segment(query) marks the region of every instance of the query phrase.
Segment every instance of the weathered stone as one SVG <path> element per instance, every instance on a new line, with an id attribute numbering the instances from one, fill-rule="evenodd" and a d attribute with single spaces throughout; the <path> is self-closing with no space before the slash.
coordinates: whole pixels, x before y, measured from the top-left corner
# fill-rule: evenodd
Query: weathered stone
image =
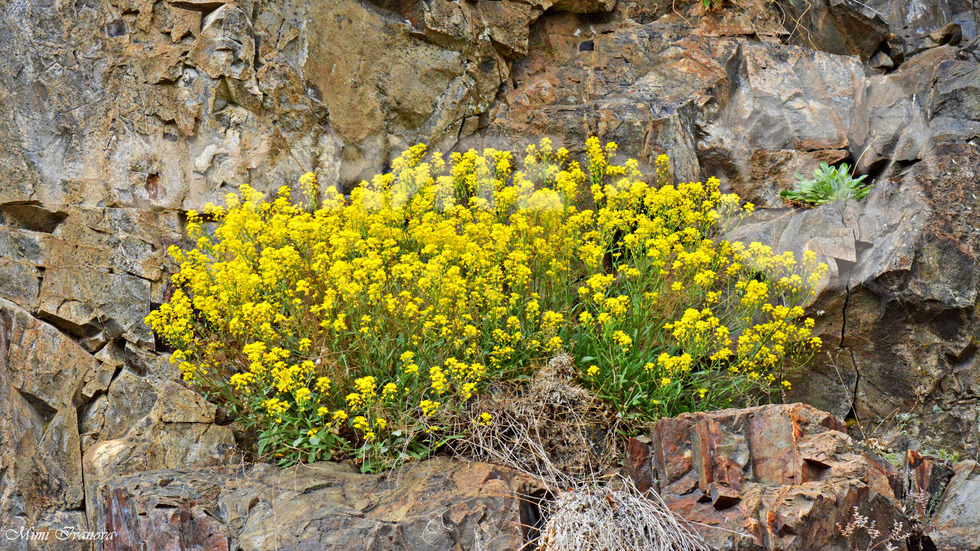
<path id="1" fill-rule="evenodd" d="M 905 486 L 907 493 L 906 503 L 910 514 L 922 519 L 932 518 L 947 486 L 954 473 L 953 465 L 950 461 L 928 456 L 924 456 L 911 449 L 906 452 L 905 464 L 906 472 L 906 479 Z"/>
<path id="2" fill-rule="evenodd" d="M 618 143 L 622 152 L 639 160 L 642 166 L 650 167 L 660 153 L 671 155 L 677 180 L 697 179 L 700 174 L 694 123 L 701 109 L 709 111 L 727 96 L 729 64 L 733 62 L 739 46 L 735 40 L 691 37 L 679 26 L 654 23 L 639 27 L 629 27 L 578 42 L 577 53 L 560 60 L 557 66 L 532 59 L 526 62 L 527 73 L 518 73 L 519 85 L 506 93 L 493 115 L 487 134 L 489 143 L 514 148 L 547 137 L 575 153 L 579 152 L 588 136 L 596 135 Z M 556 53 L 545 50 L 541 55 L 554 58 Z M 581 48 L 588 41 L 588 49 Z"/>
<path id="3" fill-rule="evenodd" d="M 98 429 L 87 444 L 82 460 L 85 476 L 85 489 L 88 519 L 92 525 L 103 521 L 101 492 L 105 483 L 112 478 L 146 470 L 176 468 L 203 468 L 233 462 L 235 453 L 235 441 L 231 428 L 214 424 L 215 406 L 204 401 L 199 395 L 171 381 L 140 378 L 124 370 L 109 388 L 105 405 L 92 403 L 94 411 L 87 412 L 86 428 Z"/>
<path id="4" fill-rule="evenodd" d="M 673 419 L 662 419 L 655 424 L 652 437 L 656 450 L 653 467 L 660 482 L 660 493 L 668 507 L 698 525 L 694 525 L 714 549 L 852 550 L 852 543 L 839 532 L 838 525 L 847 524 L 856 508 L 888 530 L 895 521 L 907 522 L 892 487 L 893 469 L 887 462 L 882 463 L 861 452 L 845 432 L 844 424 L 832 415 L 801 404 L 794 404 L 682 415 Z M 672 481 L 693 475 L 700 480 L 700 488 L 692 491 Z M 677 453 L 689 446 L 693 453 Z"/>
<path id="5" fill-rule="evenodd" d="M 215 502 L 225 481 L 218 475 L 206 472 L 198 473 L 185 473 L 173 471 L 157 471 L 141 475 L 114 480 L 112 485 L 106 487 L 102 496 L 107 512 L 104 531 L 114 533 L 115 537 L 104 545 L 105 551 L 136 549 L 157 550 L 184 549 L 199 549 L 203 551 L 228 551 L 230 538 L 217 518 L 220 514 Z"/>
<path id="6" fill-rule="evenodd" d="M 82 339 L 81 344 L 91 351 L 96 350 L 109 340 L 122 337 L 137 343 L 148 344 L 152 342 L 152 335 L 142 319 L 149 313 L 150 282 L 135 277 L 86 269 L 73 269 L 56 268 L 46 271 L 39 300 L 39 316 Z"/>
<path id="7" fill-rule="evenodd" d="M 952 551 L 965 551 L 980 548 L 980 507 L 976 507 L 980 499 L 980 469 L 974 461 L 968 460 L 955 465 L 955 473 L 947 486 L 941 502 L 926 532 L 936 549 Z"/>
<path id="8" fill-rule="evenodd" d="M 650 439 L 645 436 L 629 438 L 623 466 L 623 475 L 629 477 L 640 492 L 645 492 L 654 487 L 655 481 L 651 461 L 651 446 Z"/>
<path id="9" fill-rule="evenodd" d="M 157 470 L 111 479 L 101 497 L 107 514 L 99 526 L 119 532 L 119 540 L 105 549 L 127 549 L 126 544 L 144 541 L 147 551 L 172 548 L 173 542 L 191 542 L 203 549 L 255 551 L 269 549 L 519 549 L 523 544 L 518 490 L 530 480 L 506 468 L 480 463 L 433 459 L 380 475 L 359 474 L 339 463 L 301 465 L 285 470 L 262 464 L 248 471 L 214 470 L 191 472 L 179 470 Z"/>
<path id="10" fill-rule="evenodd" d="M 586 14 L 587 13 L 597 13 L 610 11 L 616 6 L 617 0 L 545 0 L 545 4 L 551 4 L 550 9 L 554 11 L 563 11 Z"/>
<path id="11" fill-rule="evenodd" d="M 527 43 L 527 28 L 541 12 L 521 2 L 438 2 L 426 2 L 418 14 L 420 20 L 387 18 L 355 2 L 331 3 L 311 15 L 324 21 L 324 30 L 332 38 L 311 43 L 306 69 L 331 113 L 331 124 L 344 144 L 341 180 L 350 182 L 371 176 L 396 154 L 419 141 L 440 149 L 450 148 L 458 138 L 477 128 L 463 123 L 487 112 L 510 69 L 504 56 L 524 53 Z M 417 39 L 417 26 L 430 40 Z"/>
<path id="12" fill-rule="evenodd" d="M 784 27 L 791 32 L 790 38 L 796 43 L 835 54 L 858 56 L 861 61 L 867 61 L 889 36 L 889 26 L 881 16 L 866 3 L 854 0 L 805 0 L 778 6 L 784 17 Z"/>
<path id="13" fill-rule="evenodd" d="M 797 172 L 807 177 L 820 162 L 835 163 L 847 157 L 848 135 L 856 100 L 863 84 L 864 71 L 856 59 L 772 44 L 745 43 L 741 48 L 740 86 L 733 90 L 731 99 L 703 129 L 703 135 L 698 144 L 698 153 L 704 172 L 724 179 L 732 189 L 760 206 L 775 207 L 784 205 L 778 193 L 795 185 Z"/>
<path id="14" fill-rule="evenodd" d="M 904 57 L 911 57 L 929 46 L 930 36 L 944 28 L 954 24 L 960 27 L 962 36 L 970 40 L 977 36 L 978 24 L 980 20 L 974 5 L 967 0 L 945 0 L 923 3 L 912 0 L 870 0 L 864 4 L 883 18 L 893 36 L 889 38 L 889 42 L 900 46 Z"/>
<path id="15" fill-rule="evenodd" d="M 954 58 L 956 53 L 951 46 L 932 50 L 910 60 L 893 73 L 887 75 L 870 77 L 857 104 L 849 134 L 852 148 L 858 158 L 855 168 L 859 173 L 874 172 L 889 176 L 891 166 L 901 167 L 922 159 L 926 153 L 925 148 L 930 135 L 928 120 L 928 103 L 933 79 L 940 64 Z"/>
<path id="16" fill-rule="evenodd" d="M 28 309 L 32 308 L 38 296 L 40 272 L 35 265 L 29 262 L 0 257 L 0 295 L 10 300 L 23 308 Z"/>
<path id="17" fill-rule="evenodd" d="M 35 319 L 14 304 L 0 299 L 0 481 L 5 489 L 0 494 L 0 514 L 7 515 L 18 513 L 24 517 L 28 527 L 59 510 L 76 510 L 83 505 L 81 460 L 77 413 L 84 379 L 97 364 L 88 353 L 53 327 Z"/>

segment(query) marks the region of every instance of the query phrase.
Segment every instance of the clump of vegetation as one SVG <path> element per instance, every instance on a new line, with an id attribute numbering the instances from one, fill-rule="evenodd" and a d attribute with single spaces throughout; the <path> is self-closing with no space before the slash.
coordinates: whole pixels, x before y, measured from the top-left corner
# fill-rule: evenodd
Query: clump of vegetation
<path id="1" fill-rule="evenodd" d="M 906 547 L 906 541 L 909 535 L 901 521 L 896 520 L 888 533 L 884 534 L 877 528 L 875 520 L 860 514 L 858 507 L 854 507 L 851 519 L 846 525 L 838 525 L 839 532 L 851 545 L 851 549 L 869 551 L 877 550 L 886 551 L 896 551 Z"/>
<path id="2" fill-rule="evenodd" d="M 831 167 L 825 162 L 821 162 L 820 167 L 814 171 L 812 180 L 807 178 L 800 174 L 795 175 L 799 180 L 794 189 L 781 191 L 781 196 L 785 199 L 799 203 L 811 205 L 819 205 L 853 199 L 860 200 L 868 195 L 875 183 L 863 184 L 866 174 L 853 179 L 848 163 L 844 163 L 837 167 Z"/>
<path id="3" fill-rule="evenodd" d="M 475 400 L 494 380 L 519 384 L 562 349 L 574 356 L 579 381 L 607 403 L 620 419 L 637 421 L 767 399 L 783 387 L 783 363 L 805 361 L 820 345 L 802 308 L 825 269 L 808 253 L 801 261 L 758 244 L 731 243 L 719 237 L 719 224 L 736 220 L 753 207 L 719 191 L 719 182 L 671 184 L 668 158 L 657 159 L 656 186 L 645 182 L 635 160 L 614 163 L 616 145 L 590 138 L 582 165 L 545 140 L 529 148 L 518 171 L 511 153 L 488 149 L 444 157 L 417 144 L 393 162 L 391 171 L 361 184 L 347 198 L 335 189 L 320 189 L 312 173 L 301 178 L 304 200 L 294 202 L 287 187 L 270 201 L 246 185 L 223 206 L 188 215 L 192 250 L 170 249 L 179 267 L 171 300 L 146 318 L 156 333 L 175 349 L 171 357 L 187 382 L 234 412 L 244 428 L 256 432 L 260 451 L 285 463 L 354 456 L 369 471 L 425 456 L 473 427 L 494 422 L 494 411 L 473 411 Z"/>
<path id="4" fill-rule="evenodd" d="M 548 520 L 538 540 L 537 551 L 595 551 L 617 549 L 642 549 L 652 551 L 706 551 L 711 548 L 690 525 L 674 514 L 656 494 L 639 492 L 629 479 L 622 479 L 617 485 L 595 486 L 566 490 L 549 506 Z"/>

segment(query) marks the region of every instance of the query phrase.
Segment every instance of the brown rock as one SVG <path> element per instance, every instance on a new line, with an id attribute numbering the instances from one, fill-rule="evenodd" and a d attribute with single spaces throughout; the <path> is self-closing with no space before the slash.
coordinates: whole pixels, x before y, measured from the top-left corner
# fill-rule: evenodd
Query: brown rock
<path id="1" fill-rule="evenodd" d="M 657 453 L 652 467 L 663 482 L 671 480 L 687 468 L 701 481 L 699 489 L 661 482 L 661 495 L 670 508 L 692 522 L 714 549 L 849 550 L 851 543 L 842 536 L 836 525 L 848 524 L 855 507 L 884 527 L 890 528 L 894 520 L 906 521 L 890 484 L 891 466 L 877 462 L 856 448 L 841 422 L 831 415 L 801 404 L 793 404 L 683 415 L 658 421 L 653 430 L 654 447 L 659 450 L 680 450 L 689 445 L 693 447 L 693 463 L 682 453 Z"/>
<path id="2" fill-rule="evenodd" d="M 816 0 L 780 6 L 781 13 L 785 16 L 784 26 L 791 34 L 791 39 L 796 43 L 836 54 L 857 56 L 863 61 L 867 61 L 889 36 L 889 26 L 874 7 L 865 3 L 852 0 Z"/>
<path id="3" fill-rule="evenodd" d="M 123 338 L 147 347 L 152 341 L 152 335 L 143 320 L 150 311 L 150 283 L 140 278 L 82 268 L 71 269 L 55 268 L 45 272 L 40 294 L 38 311 L 39 316 L 57 325 L 69 333 L 81 338 L 81 345 L 93 352 L 99 349 L 109 340 Z"/>
<path id="4" fill-rule="evenodd" d="M 908 494 L 907 501 L 910 513 L 921 519 L 932 518 L 937 505 L 942 497 L 943 493 L 954 474 L 954 468 L 950 461 L 923 455 L 914 450 L 907 450 L 906 455 L 906 482 L 905 486 Z"/>
<path id="5" fill-rule="evenodd" d="M 649 438 L 641 435 L 640 437 L 630 438 L 627 447 L 626 456 L 623 467 L 623 474 L 631 479 L 636 487 L 641 493 L 655 487 L 654 473 L 652 468 L 651 459 L 651 446 Z"/>
<path id="6" fill-rule="evenodd" d="M 182 388 L 170 381 L 141 381 L 129 375 L 118 379 L 109 389 L 109 404 L 91 413 L 86 426 L 102 427 L 87 445 L 82 460 L 85 476 L 86 507 L 90 525 L 97 525 L 104 521 L 102 492 L 106 483 L 114 478 L 152 469 L 190 468 L 204 468 L 215 465 L 225 465 L 235 461 L 235 441 L 231 428 L 214 424 L 215 407 L 205 401 L 195 392 Z M 117 383 L 125 389 L 127 385 L 138 385 L 141 403 L 123 405 L 112 398 Z M 149 406 L 149 411 L 142 417 L 138 416 Z"/>
<path id="7" fill-rule="evenodd" d="M 617 0 L 546 0 L 551 4 L 550 9 L 554 11 L 564 11 L 583 14 L 607 12 L 611 11 L 617 5 Z"/>
<path id="8" fill-rule="evenodd" d="M 106 488 L 103 497 L 107 513 L 103 530 L 115 536 L 104 544 L 104 551 L 119 551 L 133 549 L 160 550 L 183 549 L 199 549 L 203 551 L 229 551 L 229 538 L 225 529 L 216 517 L 219 513 L 215 503 L 224 481 L 219 477 L 206 473 L 179 473 L 166 471 L 155 473 L 151 483 L 143 482 L 151 477 L 144 476 L 135 480 L 125 478 Z"/>
<path id="9" fill-rule="evenodd" d="M 4 489 L 0 495 L 0 514 L 8 515 L 18 510 L 29 526 L 57 510 L 76 510 L 83 505 L 82 478 L 77 409 L 80 404 L 83 381 L 97 363 L 88 353 L 53 327 L 38 320 L 12 303 L 0 299 L 0 480 Z"/>
<path id="10" fill-rule="evenodd" d="M 489 549 L 494 550 L 517 549 L 523 545 L 517 490 L 530 481 L 505 468 L 479 463 L 434 459 L 379 475 L 362 475 L 339 463 L 321 463 L 282 470 L 262 464 L 249 471 L 213 470 L 197 472 L 158 470 L 112 479 L 103 494 L 106 516 L 101 526 L 118 531 L 120 538 L 110 549 L 127 549 L 126 544 L 143 541 L 147 551 L 173 548 L 174 543 L 199 545 L 201 549 L 242 549 L 246 551 L 270 549 Z"/>

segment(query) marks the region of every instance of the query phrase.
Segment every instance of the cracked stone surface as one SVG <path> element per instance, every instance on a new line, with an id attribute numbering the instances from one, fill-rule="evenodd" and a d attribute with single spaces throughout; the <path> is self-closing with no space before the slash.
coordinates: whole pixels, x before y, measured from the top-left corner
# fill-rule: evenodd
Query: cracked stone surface
<path id="1" fill-rule="evenodd" d="M 192 472 L 185 470 L 154 470 L 112 480 L 104 489 L 106 516 L 99 526 L 120 535 L 106 550 L 122 550 L 143 541 L 147 551 L 171 549 L 178 545 L 214 551 L 237 549 L 252 551 L 287 549 L 322 550 L 373 549 L 384 550 L 473 549 L 502 550 L 520 549 L 524 541 L 519 493 L 533 481 L 501 466 L 440 459 L 407 465 L 380 475 L 358 474 L 345 465 L 330 463 L 300 465 L 283 470 L 265 464 L 247 470 L 215 469 Z"/>
<path id="2" fill-rule="evenodd" d="M 621 153 L 649 165 L 661 152 L 672 155 L 677 179 L 721 178 L 725 186 L 764 207 L 738 234 L 789 250 L 815 250 L 832 270 L 812 308 L 828 353 L 794 376 L 793 397 L 867 425 L 890 419 L 883 427 L 897 445 L 924 444 L 972 454 L 980 450 L 980 359 L 976 358 L 979 231 L 974 223 L 980 142 L 978 12 L 969 0 L 923 3 L 900 0 L 796 2 L 798 22 L 782 19 L 788 12 L 755 14 L 659 0 L 339 0 L 334 2 L 187 0 L 26 0 L 0 5 L 0 239 L 0 514 L 5 526 L 94 526 L 104 518 L 100 487 L 109 479 L 147 469 L 206 467 L 234 462 L 232 430 L 216 421 L 215 410 L 182 384 L 141 319 L 170 294 L 168 246 L 185 244 L 184 215 L 248 184 L 268 193 L 312 169 L 324 183 L 346 186 L 378 171 L 405 147 L 422 140 L 443 151 L 490 144 L 515 148 L 545 136 L 575 148 L 591 133 L 619 142 Z M 849 161 L 879 184 L 863 202 L 790 212 L 777 195 L 819 162 Z"/>

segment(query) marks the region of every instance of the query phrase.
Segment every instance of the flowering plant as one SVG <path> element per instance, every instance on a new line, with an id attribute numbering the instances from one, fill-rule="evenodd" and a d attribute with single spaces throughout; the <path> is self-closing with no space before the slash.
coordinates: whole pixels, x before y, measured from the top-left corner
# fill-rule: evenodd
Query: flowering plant
<path id="1" fill-rule="evenodd" d="M 732 223 L 751 206 L 719 191 L 719 182 L 671 184 L 669 159 L 658 158 L 654 186 L 644 181 L 635 159 L 615 164 L 616 145 L 589 138 L 583 165 L 545 140 L 527 150 L 522 170 L 515 170 L 513 154 L 491 149 L 442 156 L 415 145 L 394 161 L 390 172 L 358 185 L 347 198 L 334 188 L 320 189 L 313 173 L 300 179 L 303 201 L 295 201 L 286 187 L 270 202 L 245 185 L 225 206 L 187 215 L 195 248 L 170 250 L 179 267 L 171 300 L 146 318 L 155 332 L 175 349 L 171 357 L 187 382 L 232 410 L 246 429 L 257 431 L 260 450 L 288 462 L 354 456 L 366 471 L 422 457 L 466 431 L 458 416 L 466 410 L 471 423 L 493 423 L 493 412 L 470 412 L 473 397 L 495 380 L 524 381 L 541 361 L 566 348 L 579 360 L 582 381 L 615 406 L 622 417 L 641 420 L 762 399 L 781 386 L 783 361 L 804 361 L 819 345 L 801 308 L 824 269 L 807 253 L 799 267 L 791 253 L 778 255 L 760 244 L 730 243 L 719 237 L 719 224 Z"/>

